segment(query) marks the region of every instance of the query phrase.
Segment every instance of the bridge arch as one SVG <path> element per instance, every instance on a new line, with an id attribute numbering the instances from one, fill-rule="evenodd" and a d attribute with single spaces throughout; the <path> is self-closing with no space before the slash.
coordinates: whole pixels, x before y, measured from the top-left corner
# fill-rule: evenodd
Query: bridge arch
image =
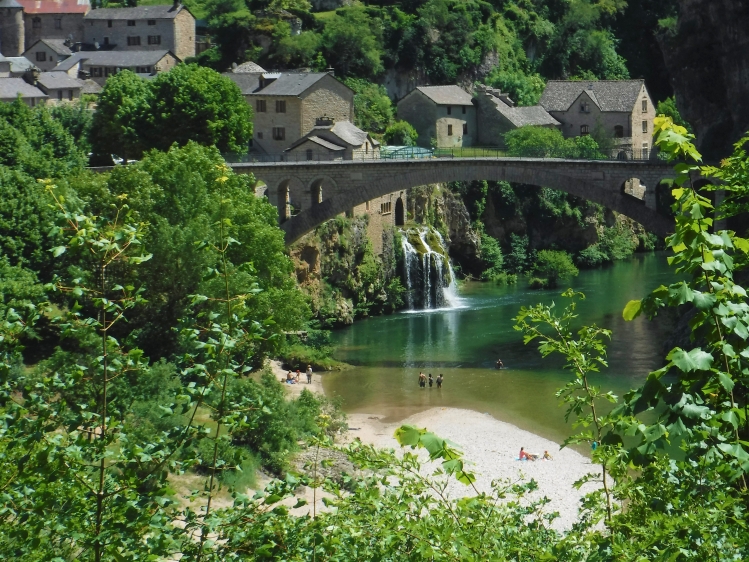
<path id="1" fill-rule="evenodd" d="M 457 159 L 446 163 L 429 161 L 422 165 L 408 167 L 386 174 L 371 174 L 372 178 L 361 185 L 344 190 L 338 190 L 330 196 L 325 195 L 321 203 L 303 211 L 282 226 L 286 233 L 287 245 L 294 242 L 323 222 L 377 197 L 414 186 L 455 181 L 503 181 L 542 186 L 563 191 L 575 196 L 597 203 L 627 216 L 638 222 L 651 232 L 664 236 L 674 229 L 672 220 L 655 212 L 655 188 L 661 179 L 670 175 L 665 167 L 655 170 L 648 169 L 642 165 L 637 169 L 632 162 L 610 162 L 596 163 L 563 161 L 556 166 L 536 165 L 532 162 L 502 164 L 494 160 L 463 162 Z M 621 187 L 628 179 L 638 176 L 645 185 L 644 200 L 622 194 Z M 616 164 L 602 170 L 602 164 Z"/>

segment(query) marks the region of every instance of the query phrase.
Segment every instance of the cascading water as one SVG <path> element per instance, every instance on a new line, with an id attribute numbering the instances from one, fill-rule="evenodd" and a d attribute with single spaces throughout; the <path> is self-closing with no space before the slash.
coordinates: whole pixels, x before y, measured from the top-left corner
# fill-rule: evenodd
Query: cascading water
<path id="1" fill-rule="evenodd" d="M 404 259 L 403 264 L 404 271 L 403 275 L 407 290 L 406 299 L 408 308 L 412 310 L 423 309 L 435 309 L 456 306 L 458 298 L 455 277 L 443 239 L 439 232 L 430 227 L 416 227 L 401 231 L 401 236 Z"/>

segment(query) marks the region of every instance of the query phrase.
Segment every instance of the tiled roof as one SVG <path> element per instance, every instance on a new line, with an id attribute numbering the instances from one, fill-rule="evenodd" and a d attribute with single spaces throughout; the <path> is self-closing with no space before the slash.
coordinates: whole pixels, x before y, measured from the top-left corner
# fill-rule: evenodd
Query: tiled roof
<path id="1" fill-rule="evenodd" d="M 102 91 L 102 86 L 98 84 L 98 83 L 91 79 L 87 79 L 85 80 L 81 80 L 82 89 L 81 92 L 83 94 L 98 94 Z"/>
<path id="2" fill-rule="evenodd" d="M 327 73 L 280 73 L 279 77 L 260 90 L 253 93 L 257 94 L 261 94 L 265 96 L 298 96 L 328 75 Z"/>
<path id="3" fill-rule="evenodd" d="M 438 105 L 472 105 L 472 96 L 457 85 L 450 85 L 446 86 L 424 86 L 415 88 L 428 97 Z"/>
<path id="4" fill-rule="evenodd" d="M 243 63 L 232 69 L 232 73 L 238 74 L 253 73 L 262 73 L 267 72 L 263 68 L 254 62 L 250 61 Z"/>
<path id="5" fill-rule="evenodd" d="M 174 19 L 185 7 L 179 4 L 176 8 L 171 4 L 165 5 L 141 6 L 126 8 L 100 8 L 92 11 L 86 15 L 85 20 L 131 20 L 154 19 Z"/>
<path id="6" fill-rule="evenodd" d="M 337 121 L 329 131 L 341 140 L 354 147 L 358 147 L 364 144 L 368 138 L 368 134 L 349 121 Z"/>
<path id="7" fill-rule="evenodd" d="M 47 46 L 59 55 L 71 55 L 72 53 L 69 47 L 65 44 L 65 40 L 61 39 L 40 39 L 25 51 L 27 52 L 31 51 L 39 42 Z"/>
<path id="8" fill-rule="evenodd" d="M 0 0 L 0 8 L 23 8 L 23 6 L 15 0 Z"/>
<path id="9" fill-rule="evenodd" d="M 10 63 L 10 71 L 14 73 L 22 73 L 30 69 L 37 68 L 34 64 L 25 57 L 5 57 L 0 54 L 0 62 L 6 61 Z"/>
<path id="10" fill-rule="evenodd" d="M 113 67 L 128 68 L 138 66 L 153 66 L 171 52 L 164 50 L 159 50 L 157 51 L 83 51 L 73 54 L 72 56 L 58 64 L 53 70 L 64 71 L 68 70 L 74 66 L 76 62 L 81 61 L 86 65 L 93 66 Z"/>
<path id="11" fill-rule="evenodd" d="M 24 98 L 46 98 L 48 96 L 35 87 L 27 83 L 22 78 L 0 78 L 0 99 L 11 100 L 15 99 L 19 94 Z"/>
<path id="12" fill-rule="evenodd" d="M 82 86 L 80 81 L 70 76 L 66 72 L 56 71 L 44 72 L 40 73 L 37 82 L 43 87 L 48 90 L 51 89 L 59 89 L 64 88 L 68 89 L 81 88 Z"/>
<path id="13" fill-rule="evenodd" d="M 298 147 L 306 142 L 311 142 L 323 147 L 329 150 L 334 151 L 340 151 L 345 150 L 345 147 L 340 146 L 333 143 L 327 140 L 321 138 L 315 135 L 311 135 L 313 136 L 303 137 L 294 142 L 289 148 L 284 151 L 288 151 Z"/>
<path id="14" fill-rule="evenodd" d="M 645 80 L 641 80 L 599 81 L 549 81 L 539 102 L 547 111 L 567 111 L 583 91 L 586 91 L 603 112 L 631 112 Z"/>
<path id="15" fill-rule="evenodd" d="M 497 110 L 512 123 L 515 127 L 532 126 L 556 126 L 561 124 L 552 116 L 541 106 L 511 107 L 507 106 L 499 100 L 497 100 Z"/>
<path id="16" fill-rule="evenodd" d="M 73 13 L 86 14 L 91 8 L 89 0 L 17 0 L 19 4 L 23 6 L 25 13 L 30 14 L 69 14 Z"/>
<path id="17" fill-rule="evenodd" d="M 260 74 L 238 73 L 227 72 L 222 75 L 232 80 L 240 89 L 243 95 L 251 94 L 257 90 L 259 86 Z"/>

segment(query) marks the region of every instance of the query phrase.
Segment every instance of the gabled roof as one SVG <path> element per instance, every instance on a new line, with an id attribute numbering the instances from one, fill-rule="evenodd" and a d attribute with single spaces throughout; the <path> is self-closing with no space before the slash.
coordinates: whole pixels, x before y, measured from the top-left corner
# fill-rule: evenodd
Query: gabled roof
<path id="1" fill-rule="evenodd" d="M 327 140 L 321 138 L 315 135 L 310 135 L 312 136 L 303 137 L 294 142 L 286 151 L 291 150 L 300 146 L 307 142 L 311 142 L 320 146 L 328 150 L 335 151 L 344 151 L 345 147 L 337 145 Z"/>
<path id="2" fill-rule="evenodd" d="M 90 11 L 91 6 L 88 0 L 17 0 L 19 4 L 23 6 L 25 14 L 70 14 L 74 13 L 79 14 L 85 14 Z"/>
<path id="3" fill-rule="evenodd" d="M 509 107 L 497 99 L 497 110 L 515 126 L 519 128 L 525 126 L 557 126 L 561 123 L 551 115 L 541 106 Z"/>
<path id="4" fill-rule="evenodd" d="M 232 80 L 239 88 L 243 95 L 251 94 L 259 88 L 259 82 L 261 75 L 258 73 L 253 74 L 247 73 L 238 73 L 228 72 L 222 75 Z"/>
<path id="5" fill-rule="evenodd" d="M 34 43 L 26 50 L 24 54 L 29 52 L 37 45 L 41 43 L 45 45 L 55 52 L 56 54 L 68 56 L 72 54 L 71 49 L 65 44 L 65 40 L 61 39 L 40 39 Z"/>
<path id="6" fill-rule="evenodd" d="M 539 102 L 547 111 L 567 111 L 584 90 L 603 112 L 631 112 L 644 84 L 644 80 L 640 80 L 582 81 L 549 81 Z"/>
<path id="7" fill-rule="evenodd" d="M 44 98 L 49 97 L 37 88 L 27 83 L 22 78 L 0 78 L 0 99 L 14 99 L 20 94 L 22 98 Z"/>
<path id="8" fill-rule="evenodd" d="M 17 57 L 7 57 L 0 55 L 0 62 L 10 62 L 10 71 L 13 73 L 22 73 L 28 70 L 36 68 L 36 67 L 30 60 L 23 56 Z"/>
<path id="9" fill-rule="evenodd" d="M 110 67 L 128 68 L 138 66 L 153 66 L 169 54 L 173 54 L 167 50 L 159 50 L 155 51 L 83 51 L 75 53 L 67 59 L 58 64 L 53 70 L 58 71 L 66 71 L 70 69 L 79 61 L 88 65 Z"/>
<path id="10" fill-rule="evenodd" d="M 87 79 L 85 80 L 81 80 L 82 89 L 81 92 L 83 94 L 98 94 L 102 91 L 102 86 L 98 84 L 98 83 L 91 79 Z"/>
<path id="11" fill-rule="evenodd" d="M 232 73 L 238 74 L 253 73 L 263 73 L 267 71 L 254 62 L 248 61 L 243 63 L 232 69 Z"/>
<path id="12" fill-rule="evenodd" d="M 323 127 L 327 130 L 341 140 L 353 147 L 358 147 L 364 144 L 368 138 L 368 133 L 360 129 L 349 121 L 336 121 L 332 127 Z M 313 130 L 318 129 L 316 126 Z"/>
<path id="13" fill-rule="evenodd" d="M 0 8 L 23 8 L 23 6 L 16 0 L 0 0 Z"/>
<path id="14" fill-rule="evenodd" d="M 183 5 L 166 5 L 139 6 L 126 8 L 100 8 L 92 11 L 86 15 L 85 20 L 131 20 L 154 19 L 173 19 L 183 10 L 187 10 Z"/>
<path id="15" fill-rule="evenodd" d="M 65 72 L 57 71 L 50 72 L 41 72 L 37 80 L 40 85 L 46 89 L 69 89 L 82 88 L 82 85 L 80 81 L 70 76 Z"/>
<path id="16" fill-rule="evenodd" d="M 446 86 L 423 86 L 415 88 L 438 105 L 472 105 L 472 96 L 457 85 L 450 85 Z"/>
<path id="17" fill-rule="evenodd" d="M 328 73 L 297 73 L 280 73 L 277 78 L 261 89 L 252 93 L 266 96 L 299 96 L 318 82 L 328 76 Z"/>

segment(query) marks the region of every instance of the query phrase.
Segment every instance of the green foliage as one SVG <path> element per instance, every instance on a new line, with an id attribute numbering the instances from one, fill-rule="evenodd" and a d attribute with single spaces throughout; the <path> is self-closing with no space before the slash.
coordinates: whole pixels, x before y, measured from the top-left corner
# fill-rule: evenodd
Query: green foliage
<path id="1" fill-rule="evenodd" d="M 336 13 L 338 17 L 334 18 L 327 22 L 322 33 L 321 41 L 322 49 L 325 59 L 343 77 L 354 76 L 371 80 L 378 76 L 384 69 L 382 62 L 382 48 L 377 25 L 370 17 L 365 9 L 359 6 L 353 6 L 339 9 Z"/>
<path id="2" fill-rule="evenodd" d="M 602 158 L 598 144 L 592 136 L 587 136 L 565 139 L 559 130 L 550 128 L 530 126 L 525 126 L 508 132 L 504 136 L 504 140 L 507 147 L 507 153 L 511 156 L 519 156 L 549 158 L 573 158 L 596 159 Z"/>
<path id="3" fill-rule="evenodd" d="M 617 224 L 616 226 L 610 227 L 604 227 L 599 235 L 599 241 L 584 249 L 576 256 L 575 261 L 580 267 L 596 267 L 608 262 L 625 259 L 631 256 L 639 246 L 640 240 L 634 237 L 631 231 L 623 225 Z M 645 242 L 651 246 L 644 249 L 653 249 L 654 244 L 649 238 Z"/>
<path id="4" fill-rule="evenodd" d="M 555 250 L 541 250 L 536 255 L 535 262 L 532 269 L 533 273 L 541 279 L 545 281 L 543 288 L 549 287 L 550 288 L 556 287 L 559 280 L 565 281 L 571 277 L 577 276 L 579 272 L 574 265 L 571 257 L 567 252 Z"/>
<path id="5" fill-rule="evenodd" d="M 401 146 L 416 146 L 418 137 L 418 133 L 412 125 L 405 121 L 397 121 L 387 127 L 384 136 L 384 140 L 388 145 Z"/>
<path id="6" fill-rule="evenodd" d="M 526 271 L 529 265 L 529 241 L 527 235 L 520 236 L 513 233 L 510 234 L 509 251 L 505 257 L 505 267 L 510 273 L 518 274 Z"/>
<path id="7" fill-rule="evenodd" d="M 237 86 L 230 80 L 209 69 L 192 64 L 177 66 L 168 72 L 160 74 L 151 81 L 145 81 L 129 71 L 119 73 L 106 83 L 100 95 L 91 130 L 90 141 L 98 155 L 114 154 L 130 159 L 138 159 L 149 149 L 167 150 L 173 143 L 182 146 L 191 141 L 208 146 L 216 146 L 220 151 L 245 153 L 252 134 L 252 112 Z"/>
<path id="8" fill-rule="evenodd" d="M 672 96 L 658 103 L 656 107 L 656 114 L 662 116 L 670 118 L 674 124 L 686 128 L 687 132 L 692 132 L 691 126 L 682 118 L 677 107 L 675 97 Z"/>
<path id="9" fill-rule="evenodd" d="M 343 82 L 355 92 L 354 101 L 355 125 L 365 131 L 378 135 L 386 134 L 391 127 L 393 120 L 394 109 L 391 101 L 384 87 L 359 78 L 348 78 Z"/>
<path id="10" fill-rule="evenodd" d="M 519 106 L 527 106 L 536 105 L 539 101 L 546 84 L 545 80 L 539 75 L 535 73 L 531 74 L 527 74 L 521 71 L 514 71 L 502 70 L 496 67 L 483 81 L 485 84 L 503 91 L 509 94 L 510 98 Z"/>

